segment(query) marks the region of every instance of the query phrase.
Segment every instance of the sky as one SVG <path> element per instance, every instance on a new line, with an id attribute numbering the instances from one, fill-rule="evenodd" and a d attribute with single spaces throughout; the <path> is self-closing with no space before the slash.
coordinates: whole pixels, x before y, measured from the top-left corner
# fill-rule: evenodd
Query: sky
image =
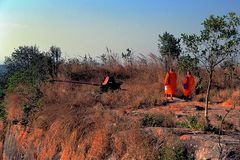
<path id="1" fill-rule="evenodd" d="M 240 15 L 240 0 L 0 0 L 0 63 L 3 63 L 6 56 L 10 56 L 14 49 L 24 45 L 37 45 L 41 51 L 48 51 L 51 45 L 59 46 L 62 50 L 64 58 L 78 58 L 86 54 L 90 54 L 94 57 L 106 52 L 106 47 L 110 48 L 113 52 L 120 53 L 125 52 L 127 48 L 131 48 L 137 55 L 139 53 L 147 55 L 150 53 L 158 54 L 158 49 L 157 45 L 158 35 L 166 31 L 171 33 L 178 37 L 183 33 L 199 33 L 202 28 L 201 24 L 205 18 L 212 14 L 221 16 L 233 11 Z"/>

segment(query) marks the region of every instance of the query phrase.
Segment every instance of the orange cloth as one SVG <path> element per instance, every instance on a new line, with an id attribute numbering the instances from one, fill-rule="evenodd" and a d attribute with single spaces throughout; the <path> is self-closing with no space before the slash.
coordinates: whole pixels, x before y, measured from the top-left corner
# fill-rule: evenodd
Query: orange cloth
<path id="1" fill-rule="evenodd" d="M 183 87 L 183 92 L 184 96 L 189 96 L 191 93 L 193 89 L 195 84 L 195 80 L 193 76 L 191 75 L 190 75 L 186 77 L 183 82 L 183 85 L 187 83 L 188 83 L 188 88 L 186 89 L 185 90 L 183 86 L 182 89 Z"/>
<path id="2" fill-rule="evenodd" d="M 177 76 L 175 72 L 167 72 L 165 78 L 165 94 L 174 94 L 176 91 L 176 86 Z"/>
<path id="3" fill-rule="evenodd" d="M 107 76 L 106 78 L 105 76 L 104 83 L 103 81 L 102 85 L 107 85 L 107 84 L 109 80 L 109 76 Z"/>

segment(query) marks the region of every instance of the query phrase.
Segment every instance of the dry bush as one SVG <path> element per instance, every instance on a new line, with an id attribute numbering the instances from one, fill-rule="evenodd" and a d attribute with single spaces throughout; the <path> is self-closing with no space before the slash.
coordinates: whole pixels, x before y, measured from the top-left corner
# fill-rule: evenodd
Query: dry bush
<path id="1" fill-rule="evenodd" d="M 233 92 L 233 89 L 225 89 L 219 90 L 215 88 L 213 90 L 212 88 L 210 95 L 211 93 L 210 101 L 216 103 L 220 103 L 225 101 L 231 97 Z"/>
<path id="2" fill-rule="evenodd" d="M 44 101 L 47 105 L 48 103 L 52 104 L 67 103 L 73 104 L 77 104 L 80 103 L 85 105 L 87 106 L 91 106 L 96 103 L 95 101 L 94 92 L 99 88 L 95 86 L 85 85 L 77 85 L 69 83 L 51 83 L 49 84 L 43 88 L 44 96 Z"/>
<path id="3" fill-rule="evenodd" d="M 131 92 L 130 94 L 132 98 L 132 100 L 129 104 L 134 108 L 146 108 L 154 106 L 162 105 L 166 103 L 166 101 L 163 94 L 163 85 L 160 84 L 162 83 L 155 83 L 151 84 L 145 83 L 147 84 L 137 84 L 129 85 L 127 89 L 128 90 Z"/>
<path id="4" fill-rule="evenodd" d="M 104 106 L 108 106 L 110 108 L 117 108 L 123 106 L 129 107 L 132 108 L 145 108 L 163 104 L 167 102 L 164 98 L 162 93 L 163 91 L 161 84 L 157 83 L 150 84 L 146 83 L 142 84 L 144 83 L 142 81 L 133 83 L 134 82 L 128 81 L 121 87 L 125 90 L 116 91 L 112 93 L 111 92 L 107 93 L 104 93 L 101 97 L 101 102 Z"/>
<path id="5" fill-rule="evenodd" d="M 115 133 L 112 138 L 113 142 L 113 157 L 117 159 L 144 159 L 149 160 L 157 158 L 158 150 L 161 146 L 163 142 L 165 135 L 163 135 L 160 137 L 155 137 L 153 133 L 142 129 L 133 129 L 131 130 Z"/>
<path id="6" fill-rule="evenodd" d="M 107 57 L 112 57 L 114 60 L 107 62 L 103 65 L 93 65 L 77 63 L 70 62 L 62 65 L 60 68 L 61 73 L 68 72 L 66 79 L 85 81 L 90 82 L 101 83 L 106 72 L 115 73 L 115 77 L 119 80 L 124 81 L 124 83 L 128 83 L 130 85 L 139 84 L 140 86 L 150 88 L 148 87 L 152 85 L 159 89 L 161 93 L 164 93 L 164 88 L 163 81 L 164 83 L 165 72 L 162 66 L 157 61 L 151 62 L 151 60 L 144 56 L 144 57 L 135 60 L 132 65 L 123 65 L 117 57 L 111 54 Z M 217 68 L 216 72 L 214 72 L 214 75 L 212 89 L 218 91 L 221 89 L 226 89 L 230 90 L 237 87 L 239 83 L 239 77 L 236 76 L 233 78 L 231 86 L 226 86 L 226 83 L 224 79 L 223 71 L 221 68 Z M 174 96 L 181 98 L 182 96 L 182 83 L 185 77 L 185 73 L 181 73 L 176 67 L 177 77 L 178 75 L 177 84 L 177 91 Z M 207 72 L 203 69 L 199 68 L 199 75 L 203 78 L 201 83 L 202 89 L 200 92 L 201 94 L 205 92 L 207 88 L 208 81 L 207 76 Z M 236 74 L 239 75 L 240 71 L 239 66 L 236 70 Z M 196 85 L 199 79 L 195 77 Z M 196 91 L 193 91 L 193 96 L 195 96 L 194 93 Z M 156 87 L 157 82 L 159 86 Z M 214 96 L 218 94 L 212 94 Z M 215 93 L 215 91 L 212 92 Z"/>
<path id="7" fill-rule="evenodd" d="M 143 117 L 140 121 L 140 122 L 141 127 L 175 127 L 176 120 L 174 114 L 169 112 L 170 113 L 161 114 L 163 113 L 155 114 L 148 114 Z"/>
<path id="8" fill-rule="evenodd" d="M 165 73 L 162 68 L 158 65 L 152 64 L 141 66 L 138 65 L 138 64 L 134 67 L 137 68 L 137 73 L 136 71 L 132 78 L 131 76 L 131 80 L 138 83 L 143 83 L 150 84 L 158 82 L 163 83 L 164 81 Z"/>
<path id="9" fill-rule="evenodd" d="M 194 159 L 194 156 L 195 148 L 193 148 L 190 144 L 193 142 L 185 141 L 180 141 L 178 136 L 172 134 L 168 134 L 165 138 L 164 142 L 160 148 L 159 147 L 158 153 L 156 159 L 161 160 L 171 159 L 172 160 L 179 160 Z"/>

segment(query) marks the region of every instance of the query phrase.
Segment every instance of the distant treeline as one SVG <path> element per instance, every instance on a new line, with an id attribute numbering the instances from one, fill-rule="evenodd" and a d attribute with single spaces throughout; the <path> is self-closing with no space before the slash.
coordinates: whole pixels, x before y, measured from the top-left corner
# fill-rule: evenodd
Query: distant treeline
<path id="1" fill-rule="evenodd" d="M 6 70 L 6 69 L 5 65 L 0 65 L 0 74 L 4 73 Z"/>

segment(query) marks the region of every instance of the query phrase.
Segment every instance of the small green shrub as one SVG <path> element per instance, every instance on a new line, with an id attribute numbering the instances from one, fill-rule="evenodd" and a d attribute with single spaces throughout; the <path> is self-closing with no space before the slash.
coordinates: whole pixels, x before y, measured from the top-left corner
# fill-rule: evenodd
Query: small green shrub
<path id="1" fill-rule="evenodd" d="M 24 117 L 23 119 L 22 117 L 21 124 L 22 125 L 26 126 L 28 123 L 28 119 Z"/>
<path id="2" fill-rule="evenodd" d="M 33 107 L 34 109 L 34 106 L 26 104 L 23 106 L 23 110 L 26 116 L 27 114 L 27 117 L 32 109 Z"/>
<path id="3" fill-rule="evenodd" d="M 196 94 L 200 94 L 203 90 L 203 86 L 202 82 L 203 78 L 201 77 L 199 77 L 196 84 L 195 88 L 195 92 Z"/>
<path id="4" fill-rule="evenodd" d="M 15 118 L 12 120 L 12 124 L 14 125 L 18 124 L 19 120 Z"/>
<path id="5" fill-rule="evenodd" d="M 2 102 L 0 102 L 0 119 L 5 120 L 6 120 L 7 116 L 7 114 L 4 103 Z"/>
<path id="6" fill-rule="evenodd" d="M 205 126 L 203 122 L 200 122 L 197 116 L 189 116 L 185 121 L 181 122 L 177 122 L 177 126 L 178 125 L 182 127 L 194 129 L 199 130 L 203 130 L 201 131 L 205 130 Z"/>
<path id="7" fill-rule="evenodd" d="M 138 109 L 147 108 L 154 106 L 166 105 L 167 104 L 167 100 L 163 98 L 160 98 L 159 95 L 149 95 L 142 97 L 139 101 L 135 102 L 137 103 L 133 105 L 137 106 Z"/>
<path id="8" fill-rule="evenodd" d="M 215 117 L 217 120 L 218 121 L 222 123 L 222 129 L 229 130 L 235 129 L 234 128 L 234 124 L 230 122 L 223 119 L 223 116 L 216 114 Z M 221 129 L 220 127 L 219 129 Z"/>
<path id="9" fill-rule="evenodd" d="M 1 100 L 4 96 L 5 95 L 3 90 L 0 86 L 0 98 Z"/>
<path id="10" fill-rule="evenodd" d="M 174 127 L 175 124 L 174 123 L 173 116 L 168 114 L 164 115 L 165 114 L 158 114 L 154 115 L 150 114 L 145 115 L 141 120 L 141 123 L 140 123 L 142 127 Z"/>
<path id="11" fill-rule="evenodd" d="M 217 121 L 222 121 L 223 119 L 222 115 L 216 114 L 215 117 Z"/>
<path id="12" fill-rule="evenodd" d="M 154 98 L 156 97 L 149 96 L 145 96 L 147 97 L 143 97 L 143 98 L 139 103 L 137 107 L 140 109 L 143 108 L 147 108 L 153 106 L 157 103 L 157 99 Z"/>
<path id="13" fill-rule="evenodd" d="M 234 124 L 228 121 L 224 121 L 223 124 L 222 128 L 225 130 L 233 130 L 234 128 Z"/>
<path id="14" fill-rule="evenodd" d="M 141 126 L 146 127 L 161 127 L 164 120 L 165 119 L 161 116 L 158 117 L 150 115 L 145 115 L 143 119 L 141 121 Z"/>
<path id="15" fill-rule="evenodd" d="M 186 160 L 191 158 L 188 158 L 188 155 L 186 147 L 183 145 L 177 145 L 169 146 L 165 144 L 165 145 L 160 148 L 158 156 L 158 158 L 156 159 L 161 160 Z"/>

